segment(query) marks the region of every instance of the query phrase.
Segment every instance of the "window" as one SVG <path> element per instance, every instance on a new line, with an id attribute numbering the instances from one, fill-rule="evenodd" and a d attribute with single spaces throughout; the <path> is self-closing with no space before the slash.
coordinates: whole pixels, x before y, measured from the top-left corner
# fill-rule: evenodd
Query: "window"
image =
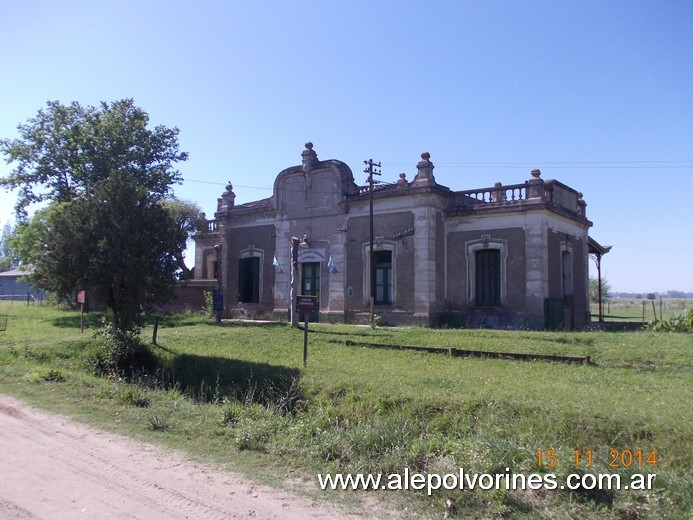
<path id="1" fill-rule="evenodd" d="M 240 258 L 239 261 L 238 302 L 249 303 L 259 303 L 260 281 L 260 257 L 250 257 L 248 258 Z"/>
<path id="2" fill-rule="evenodd" d="M 383 239 L 383 237 L 376 237 L 374 251 L 371 259 L 369 243 L 363 244 L 363 303 L 367 305 L 373 292 L 373 301 L 374 305 L 390 306 L 394 305 L 397 297 L 396 276 L 396 261 L 397 255 L 394 243 Z"/>
<path id="3" fill-rule="evenodd" d="M 301 264 L 302 268 L 301 285 L 301 294 L 306 295 L 319 296 L 321 263 L 319 262 L 305 262 Z"/>
<path id="4" fill-rule="evenodd" d="M 480 239 L 471 240 L 465 243 L 465 251 L 467 267 L 467 301 L 469 305 L 485 307 L 498 307 L 506 304 L 506 266 L 508 251 L 507 239 L 493 238 L 489 235 L 482 235 Z"/>
<path id="5" fill-rule="evenodd" d="M 563 250 L 562 255 L 562 286 L 563 296 L 572 296 L 574 291 L 573 290 L 572 255 L 571 252 L 567 250 Z"/>
<path id="6" fill-rule="evenodd" d="M 496 249 L 483 249 L 475 252 L 476 282 L 476 305 L 485 307 L 500 306 L 501 302 L 501 268 L 500 261 L 501 259 L 500 250 Z"/>
<path id="7" fill-rule="evenodd" d="M 375 279 L 375 296 L 374 303 L 377 305 L 392 305 L 392 251 L 378 251 L 374 253 Z"/>

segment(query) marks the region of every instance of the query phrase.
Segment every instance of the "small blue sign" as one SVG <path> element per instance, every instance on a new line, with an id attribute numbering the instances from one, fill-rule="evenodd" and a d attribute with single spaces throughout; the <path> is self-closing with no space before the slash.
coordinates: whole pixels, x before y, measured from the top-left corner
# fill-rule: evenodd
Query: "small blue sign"
<path id="1" fill-rule="evenodd" d="M 223 290 L 214 290 L 212 294 L 213 304 L 213 310 L 216 311 L 221 311 L 224 309 L 223 302 Z"/>

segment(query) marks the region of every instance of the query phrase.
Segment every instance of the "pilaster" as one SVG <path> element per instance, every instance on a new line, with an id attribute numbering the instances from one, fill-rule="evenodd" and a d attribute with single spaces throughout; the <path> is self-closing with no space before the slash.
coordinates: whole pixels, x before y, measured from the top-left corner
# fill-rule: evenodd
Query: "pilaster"
<path id="1" fill-rule="evenodd" d="M 548 294 L 548 228 L 543 215 L 533 215 L 528 220 L 525 227 L 526 240 L 525 244 L 526 266 L 526 316 L 539 318 L 544 316 L 544 301 Z"/>
<path id="2" fill-rule="evenodd" d="M 329 278 L 328 313 L 343 313 L 345 309 L 346 277 L 346 233 L 340 232 L 331 235 L 329 242 L 327 274 Z M 331 259 L 333 266 L 330 265 L 329 259 Z"/>
<path id="3" fill-rule="evenodd" d="M 289 222 L 284 220 L 276 220 L 275 256 L 279 265 L 275 267 L 275 280 L 273 289 L 274 303 L 273 315 L 277 318 L 283 317 L 288 318 L 290 302 L 290 285 L 292 265 L 291 256 L 291 239 L 289 226 Z"/>
<path id="4" fill-rule="evenodd" d="M 420 206 L 414 212 L 414 226 L 415 230 L 414 237 L 414 315 L 427 316 L 436 311 L 436 240 L 435 227 L 437 210 L 433 207 L 429 206 Z"/>

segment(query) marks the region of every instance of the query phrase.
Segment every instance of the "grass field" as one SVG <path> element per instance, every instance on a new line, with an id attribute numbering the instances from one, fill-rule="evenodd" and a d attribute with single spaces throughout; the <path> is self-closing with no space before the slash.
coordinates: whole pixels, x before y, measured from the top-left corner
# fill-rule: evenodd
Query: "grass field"
<path id="1" fill-rule="evenodd" d="M 100 318 L 89 314 L 87 332 L 79 334 L 79 313 L 44 307 L 0 302 L 0 314 L 9 315 L 7 331 L 0 333 L 0 391 L 113 431 L 180 449 L 197 459 L 216 462 L 254 478 L 331 500 L 348 501 L 358 510 L 358 500 L 374 500 L 393 510 L 407 509 L 403 516 L 440 517 L 446 512 L 460 518 L 689 518 L 692 504 L 693 344 L 692 334 L 451 330 L 311 325 L 308 366 L 302 366 L 302 332 L 281 324 L 258 326 L 234 323 L 218 326 L 200 317 L 169 317 L 159 327 L 154 369 L 125 379 L 95 376 L 93 367 L 101 342 L 91 338 Z M 560 480 L 570 473 L 616 473 L 627 479 L 634 473 L 656 473 L 654 490 L 514 490 L 436 491 L 430 498 L 422 491 L 374 491 L 366 493 L 318 491 L 316 474 L 330 472 L 401 473 L 406 469 L 427 474 L 465 473 L 555 473 Z M 345 341 L 580 356 L 591 355 L 592 365 L 515 361 L 346 346 Z M 648 461 L 623 459 L 625 451 L 657 454 Z M 556 455 L 557 466 L 546 467 L 547 455 Z M 591 450 L 592 466 L 586 466 L 586 452 Z M 143 330 L 143 339 L 152 339 L 150 328 Z M 575 449 L 581 457 L 576 468 Z M 538 464 L 538 450 L 545 465 Z"/>
<path id="2" fill-rule="evenodd" d="M 626 299 L 618 298 L 603 302 L 603 313 L 605 321 L 620 322 L 632 322 L 645 323 L 652 322 L 656 319 L 661 321 L 662 319 L 667 320 L 680 313 L 685 309 L 693 308 L 693 299 L 664 299 L 660 300 L 632 299 Z M 593 321 L 598 321 L 598 304 L 591 303 L 590 309 Z"/>

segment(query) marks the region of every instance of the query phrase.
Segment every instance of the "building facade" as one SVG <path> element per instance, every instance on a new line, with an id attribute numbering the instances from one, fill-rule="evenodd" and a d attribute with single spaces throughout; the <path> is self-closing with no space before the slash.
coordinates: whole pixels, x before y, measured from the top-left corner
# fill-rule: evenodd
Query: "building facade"
<path id="1" fill-rule="evenodd" d="M 375 312 L 383 324 L 421 323 L 434 326 L 439 325 L 499 328 L 577 328 L 589 323 L 588 232 L 591 224 L 587 219 L 582 194 L 556 180 L 542 180 L 540 170 L 533 170 L 528 180 L 512 185 L 457 191 L 436 183 L 429 153 L 423 153 L 411 182 L 403 173 L 395 184 L 377 184 L 371 192 L 368 186 L 358 186 L 348 165 L 338 160 L 319 161 L 311 143 L 306 144 L 301 164 L 285 169 L 276 177 L 272 197 L 236 206 L 232 185 L 228 185 L 207 228 L 196 236 L 194 280 L 223 288 L 225 315 L 289 320 L 293 294 L 317 295 L 319 312 L 314 319 L 331 322 L 368 322 L 372 296 Z"/>

